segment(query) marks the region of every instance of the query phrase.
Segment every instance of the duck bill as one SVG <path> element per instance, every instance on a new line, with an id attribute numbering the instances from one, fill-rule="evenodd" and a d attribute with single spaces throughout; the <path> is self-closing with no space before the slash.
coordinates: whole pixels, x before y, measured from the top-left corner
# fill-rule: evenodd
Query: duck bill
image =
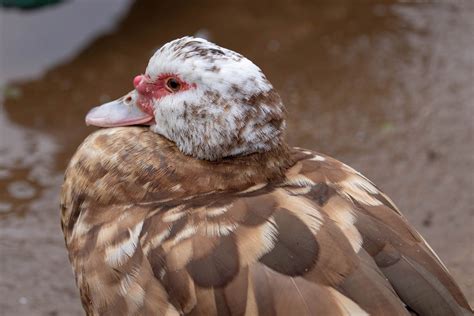
<path id="1" fill-rule="evenodd" d="M 88 113 L 85 120 L 87 125 L 91 125 L 101 127 L 113 127 L 134 125 L 145 124 L 150 126 L 155 118 L 151 115 L 143 112 L 137 104 L 137 92 L 134 90 L 121 98 L 101 105 L 93 108 Z"/>

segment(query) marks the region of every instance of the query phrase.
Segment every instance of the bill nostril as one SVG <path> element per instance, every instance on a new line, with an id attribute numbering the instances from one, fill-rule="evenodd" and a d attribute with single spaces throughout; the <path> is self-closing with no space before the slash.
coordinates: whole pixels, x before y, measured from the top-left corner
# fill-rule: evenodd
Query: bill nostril
<path id="1" fill-rule="evenodd" d="M 141 82 L 143 77 L 143 76 L 144 75 L 137 75 L 133 80 L 133 84 L 136 89 L 137 87 Z"/>

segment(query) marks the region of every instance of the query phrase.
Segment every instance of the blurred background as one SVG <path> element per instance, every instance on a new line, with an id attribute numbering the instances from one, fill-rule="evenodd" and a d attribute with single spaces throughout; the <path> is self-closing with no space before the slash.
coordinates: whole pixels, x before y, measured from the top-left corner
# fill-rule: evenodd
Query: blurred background
<path id="1" fill-rule="evenodd" d="M 211 1 L 93 0 L 45 1 L 50 4 L 41 8 L 41 0 L 0 0 L 0 315 L 83 315 L 60 229 L 58 199 L 64 168 L 80 142 L 95 129 L 84 125 L 85 114 L 91 107 L 116 98 L 131 90 L 133 76 L 144 72 L 149 56 L 164 43 L 184 35 L 194 35 L 207 38 L 223 46 L 240 52 L 260 66 L 280 93 L 288 109 L 288 136 L 290 144 L 309 148 L 336 157 L 364 173 L 390 195 L 409 219 L 439 254 L 463 289 L 472 306 L 474 298 L 474 0 L 421 1 L 253 1 Z"/>

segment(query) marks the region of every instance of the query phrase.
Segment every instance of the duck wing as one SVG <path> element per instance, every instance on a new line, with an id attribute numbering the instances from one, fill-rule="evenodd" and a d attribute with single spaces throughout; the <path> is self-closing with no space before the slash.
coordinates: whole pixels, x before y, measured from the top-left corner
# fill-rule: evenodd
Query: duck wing
<path id="1" fill-rule="evenodd" d="M 296 149 L 292 153 L 295 164 L 286 171 L 284 179 L 253 184 L 243 189 L 216 190 L 176 197 L 170 192 L 164 193 L 148 182 L 133 181 L 129 183 L 118 181 L 101 194 L 111 193 L 115 199 L 96 195 L 89 188 L 102 178 L 92 180 L 100 171 L 92 171 L 90 164 L 80 164 L 78 157 L 68 171 L 62 196 L 63 226 L 67 245 L 84 306 L 88 314 L 133 315 L 157 314 L 166 315 L 382 315 L 472 315 L 471 310 L 465 298 L 443 264 L 419 234 L 412 228 L 387 196 L 362 175 L 337 160 L 309 151 Z M 120 174 L 120 168 L 106 168 L 111 158 L 99 158 L 108 175 Z M 128 179 L 123 175 L 118 179 Z"/>

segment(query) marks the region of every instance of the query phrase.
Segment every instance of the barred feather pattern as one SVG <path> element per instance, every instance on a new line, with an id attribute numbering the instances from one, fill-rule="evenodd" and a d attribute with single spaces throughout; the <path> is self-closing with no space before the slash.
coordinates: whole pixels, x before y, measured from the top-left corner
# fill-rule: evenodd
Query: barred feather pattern
<path id="1" fill-rule="evenodd" d="M 62 226 L 86 315 L 468 315 L 472 313 L 467 301 L 439 259 L 418 233 L 410 226 L 390 199 L 366 178 L 341 162 L 321 154 L 298 148 L 215 162 L 202 161 L 181 154 L 172 143 L 145 128 L 129 127 L 100 130 L 88 137 L 73 157 L 66 173 L 61 202 Z"/>

